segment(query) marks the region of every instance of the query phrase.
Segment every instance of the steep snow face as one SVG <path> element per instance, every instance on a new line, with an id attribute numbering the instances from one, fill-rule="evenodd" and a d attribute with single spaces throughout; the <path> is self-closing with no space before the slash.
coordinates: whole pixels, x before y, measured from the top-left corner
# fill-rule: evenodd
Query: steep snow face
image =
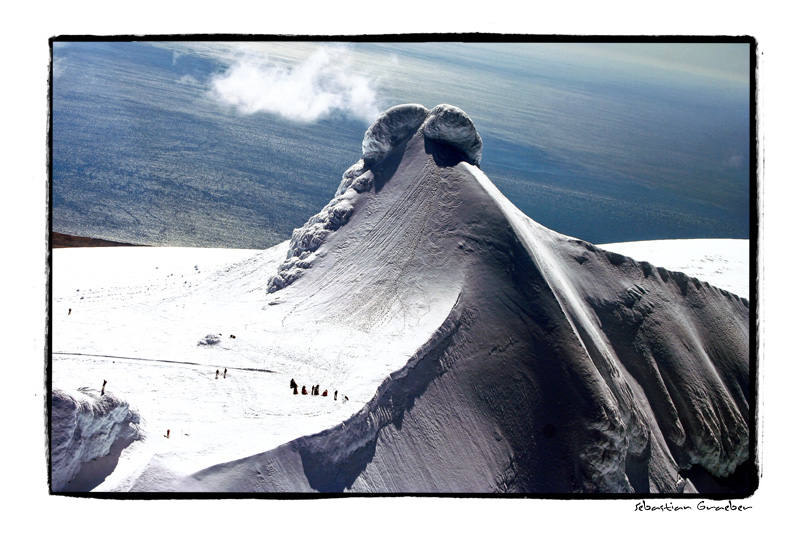
<path id="1" fill-rule="evenodd" d="M 84 468 L 91 462 L 107 456 L 115 449 L 123 447 L 128 443 L 140 437 L 138 425 L 140 421 L 139 413 L 125 402 L 110 394 L 101 395 L 95 390 L 82 388 L 71 395 L 55 388 L 52 393 L 52 419 L 51 436 L 52 440 L 51 463 L 51 486 L 54 491 L 70 490 L 68 484 Z"/>
<path id="2" fill-rule="evenodd" d="M 616 435 L 616 441 L 637 450 L 647 445 L 644 405 L 658 409 L 678 403 L 680 415 L 663 417 L 660 423 L 679 465 L 700 465 L 716 477 L 728 477 L 748 456 L 749 381 L 747 374 L 749 364 L 748 301 L 681 273 L 674 273 L 612 253 L 605 253 L 587 243 L 560 236 L 529 219 L 507 200 L 481 172 L 470 169 L 506 214 L 516 233 L 546 279 L 586 353 L 613 395 L 612 407 L 604 406 L 610 425 L 600 420 L 597 427 Z M 681 299 L 674 305 L 675 293 L 650 284 L 656 277 L 678 289 Z M 606 254 L 605 261 L 588 263 L 592 258 L 580 249 Z M 645 385 L 644 398 L 636 395 L 632 384 Z M 664 396 L 662 379 L 676 389 Z M 652 366 L 646 375 L 640 373 L 645 361 Z M 623 378 L 623 371 L 632 374 L 631 380 Z M 608 457 L 603 450 L 603 464 Z M 709 405 L 714 413 L 709 417 Z"/>
<path id="3" fill-rule="evenodd" d="M 281 290 L 280 302 L 291 309 L 282 321 L 286 328 L 299 328 L 310 319 L 352 333 L 363 332 L 375 341 L 374 358 L 412 330 L 427 335 L 405 364 L 393 369 L 366 405 L 342 424 L 263 453 L 213 467 L 173 482 L 172 490 L 419 492 L 708 492 L 697 468 L 719 481 L 730 475 L 750 457 L 749 305 L 746 300 L 682 274 L 631 259 L 545 229 L 518 211 L 477 167 L 425 136 L 424 127 L 361 175 L 371 187 L 347 197 L 354 207 L 348 223 L 325 237 L 301 280 Z"/>
<path id="4" fill-rule="evenodd" d="M 418 104 L 404 104 L 391 108 L 379 116 L 366 132 L 362 144 L 363 157 L 344 173 L 335 198 L 301 228 L 296 229 L 293 233 L 286 261 L 281 265 L 278 273 L 268 280 L 267 293 L 274 293 L 298 279 L 316 260 L 316 251 L 331 234 L 349 221 L 354 209 L 354 201 L 356 196 L 374 187 L 374 173 L 366 172 L 386 160 L 395 152 L 402 149 L 418 130 L 426 140 L 442 144 L 455 151 L 456 160 L 462 159 L 475 165 L 479 165 L 482 151 L 482 141 L 471 119 L 459 108 L 444 103 L 430 110 Z"/>

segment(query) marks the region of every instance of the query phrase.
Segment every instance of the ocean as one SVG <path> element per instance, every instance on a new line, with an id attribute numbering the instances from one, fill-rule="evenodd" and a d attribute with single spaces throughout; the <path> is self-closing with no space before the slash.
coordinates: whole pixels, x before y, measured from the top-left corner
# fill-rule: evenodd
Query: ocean
<path id="1" fill-rule="evenodd" d="M 588 43 L 517 43 L 361 42 L 339 43 L 305 42 L 240 43 L 232 42 L 73 42 L 56 40 L 53 45 L 51 189 L 53 231 L 148 245 L 263 249 L 282 241 L 333 197 L 343 172 L 360 158 L 363 134 L 377 113 L 394 105 L 413 101 L 429 107 L 448 102 L 469 113 L 484 141 L 482 169 L 511 201 L 536 221 L 556 231 L 595 243 L 684 238 L 750 238 L 750 79 L 724 77 L 717 73 L 638 62 L 610 54 L 618 49 L 587 50 Z M 749 44 L 730 44 L 738 62 L 749 57 Z M 298 115 L 324 103 L 331 109 L 311 118 Z M 219 80 L 237 81 L 233 94 L 221 92 Z M 284 84 L 271 101 L 265 100 L 275 79 Z"/>

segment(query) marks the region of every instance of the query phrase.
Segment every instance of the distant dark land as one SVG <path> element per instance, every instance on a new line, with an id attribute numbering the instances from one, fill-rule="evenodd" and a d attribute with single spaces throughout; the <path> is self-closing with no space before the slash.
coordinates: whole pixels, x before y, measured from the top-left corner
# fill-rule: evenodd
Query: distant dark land
<path id="1" fill-rule="evenodd" d="M 129 246 L 148 246 L 146 245 L 138 245 L 134 244 L 117 242 L 108 240 L 77 236 L 68 235 L 63 233 L 53 232 L 51 235 L 51 244 L 52 248 L 66 248 L 89 247 L 106 247 Z"/>

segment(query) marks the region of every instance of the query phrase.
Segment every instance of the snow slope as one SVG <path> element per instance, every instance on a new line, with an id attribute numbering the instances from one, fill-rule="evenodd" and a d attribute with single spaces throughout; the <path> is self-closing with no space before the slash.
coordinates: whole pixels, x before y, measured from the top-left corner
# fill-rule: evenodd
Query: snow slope
<path id="1" fill-rule="evenodd" d="M 286 244 L 223 267 L 202 264 L 190 271 L 160 265 L 146 285 L 113 287 L 96 279 L 84 289 L 69 286 L 77 275 L 54 250 L 53 385 L 66 390 L 108 377 L 110 390 L 137 407 L 151 432 L 122 452 L 117 470 L 95 489 L 140 491 L 573 492 L 674 492 L 702 490 L 705 479 L 723 481 L 748 460 L 750 434 L 749 301 L 686 275 L 632 259 L 550 231 L 519 212 L 479 169 L 480 138 L 465 113 L 451 107 L 404 106 L 388 111 L 376 125 L 401 124 L 400 131 L 374 126 L 365 137 L 365 159 L 346 172 L 336 197 Z M 338 398 L 291 395 L 289 379 L 339 392 Z M 133 258 L 120 258 L 108 267 L 113 278 L 114 265 L 131 265 Z M 161 435 L 167 428 L 180 429 L 172 439 Z M 219 343 L 197 344 L 211 334 Z M 138 248 L 138 262 L 149 252 Z M 214 378 L 225 367 L 227 378 Z"/>

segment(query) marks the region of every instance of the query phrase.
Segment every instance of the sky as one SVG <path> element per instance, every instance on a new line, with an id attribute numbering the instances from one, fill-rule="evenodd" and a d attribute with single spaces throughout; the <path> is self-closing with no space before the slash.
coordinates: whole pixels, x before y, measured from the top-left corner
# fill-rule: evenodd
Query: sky
<path id="1" fill-rule="evenodd" d="M 311 505 L 305 501 L 227 503 L 224 514 L 208 514 L 209 501 L 146 503 L 146 514 L 124 502 L 78 502 L 47 497 L 41 419 L 43 414 L 41 356 L 45 352 L 44 314 L 46 248 L 43 243 L 47 213 L 42 207 L 47 181 L 46 149 L 48 50 L 47 39 L 53 35 L 80 34 L 281 33 L 327 33 L 471 31 L 575 35 L 754 35 L 759 41 L 760 164 L 768 169 L 760 184 L 762 254 L 760 267 L 762 311 L 760 347 L 781 355 L 795 345 L 792 307 L 798 290 L 784 281 L 793 279 L 794 263 L 786 260 L 786 243 L 792 242 L 797 224 L 798 181 L 790 179 L 796 154 L 793 132 L 800 116 L 793 77 L 795 56 L 794 21 L 783 8 L 768 4 L 755 10 L 750 2 L 730 2 L 722 9 L 715 5 L 680 0 L 649 14 L 638 1 L 542 5 L 528 16 L 511 16 L 519 13 L 518 2 L 492 2 L 492 9 L 443 9 L 448 16 L 431 16 L 430 2 L 408 1 L 407 9 L 377 12 L 330 2 L 317 7 L 314 20 L 308 18 L 308 6 L 272 6 L 271 17 L 251 16 L 252 5 L 227 1 L 225 10 L 206 11 L 184 5 L 143 0 L 135 10 L 118 11 L 105 2 L 80 0 L 68 4 L 18 6 L 17 17 L 4 19 L 4 34 L 13 47 L 3 47 L 7 72 L 15 74 L 4 86 L 10 128 L 4 129 L 3 138 L 19 147 L 6 155 L 13 195 L 3 196 L 3 226 L 16 229 L 6 242 L 24 258 L 18 262 L 4 262 L 3 275 L 20 281 L 12 287 L 7 301 L 18 302 L 7 325 L 19 334 L 11 338 L 7 353 L 29 356 L 12 386 L 4 389 L 4 401 L 21 401 L 19 409 L 10 411 L 8 425 L 24 437 L 4 442 L 4 455 L 15 459 L 6 474 L 18 483 L 3 489 L 4 502 L 25 509 L 35 506 L 50 512 L 38 521 L 61 532 L 85 531 L 87 521 L 114 526 L 117 532 L 133 532 L 176 524 L 199 533 L 229 526 L 230 514 L 253 519 L 268 515 L 288 526 L 312 510 L 353 531 L 363 530 L 348 519 L 372 516 L 360 500 L 330 501 Z M 769 429 L 762 453 L 765 474 L 752 513 L 682 517 L 634 513 L 630 502 L 587 501 L 578 507 L 567 501 L 541 503 L 458 500 L 436 503 L 440 513 L 430 513 L 405 498 L 400 504 L 413 512 L 385 527 L 390 531 L 401 531 L 423 516 L 432 527 L 497 529 L 498 517 L 530 518 L 535 513 L 538 526 L 561 524 L 568 515 L 581 524 L 596 523 L 598 517 L 655 532 L 673 532 L 687 527 L 752 531 L 792 510 L 790 482 L 798 476 L 793 453 L 797 427 L 782 423 L 792 417 L 787 397 L 795 388 L 798 360 L 777 357 L 762 359 L 762 406 Z M 400 499 L 386 504 L 370 500 L 369 508 L 385 513 L 398 505 Z M 121 515 L 137 520 L 119 523 Z"/>

